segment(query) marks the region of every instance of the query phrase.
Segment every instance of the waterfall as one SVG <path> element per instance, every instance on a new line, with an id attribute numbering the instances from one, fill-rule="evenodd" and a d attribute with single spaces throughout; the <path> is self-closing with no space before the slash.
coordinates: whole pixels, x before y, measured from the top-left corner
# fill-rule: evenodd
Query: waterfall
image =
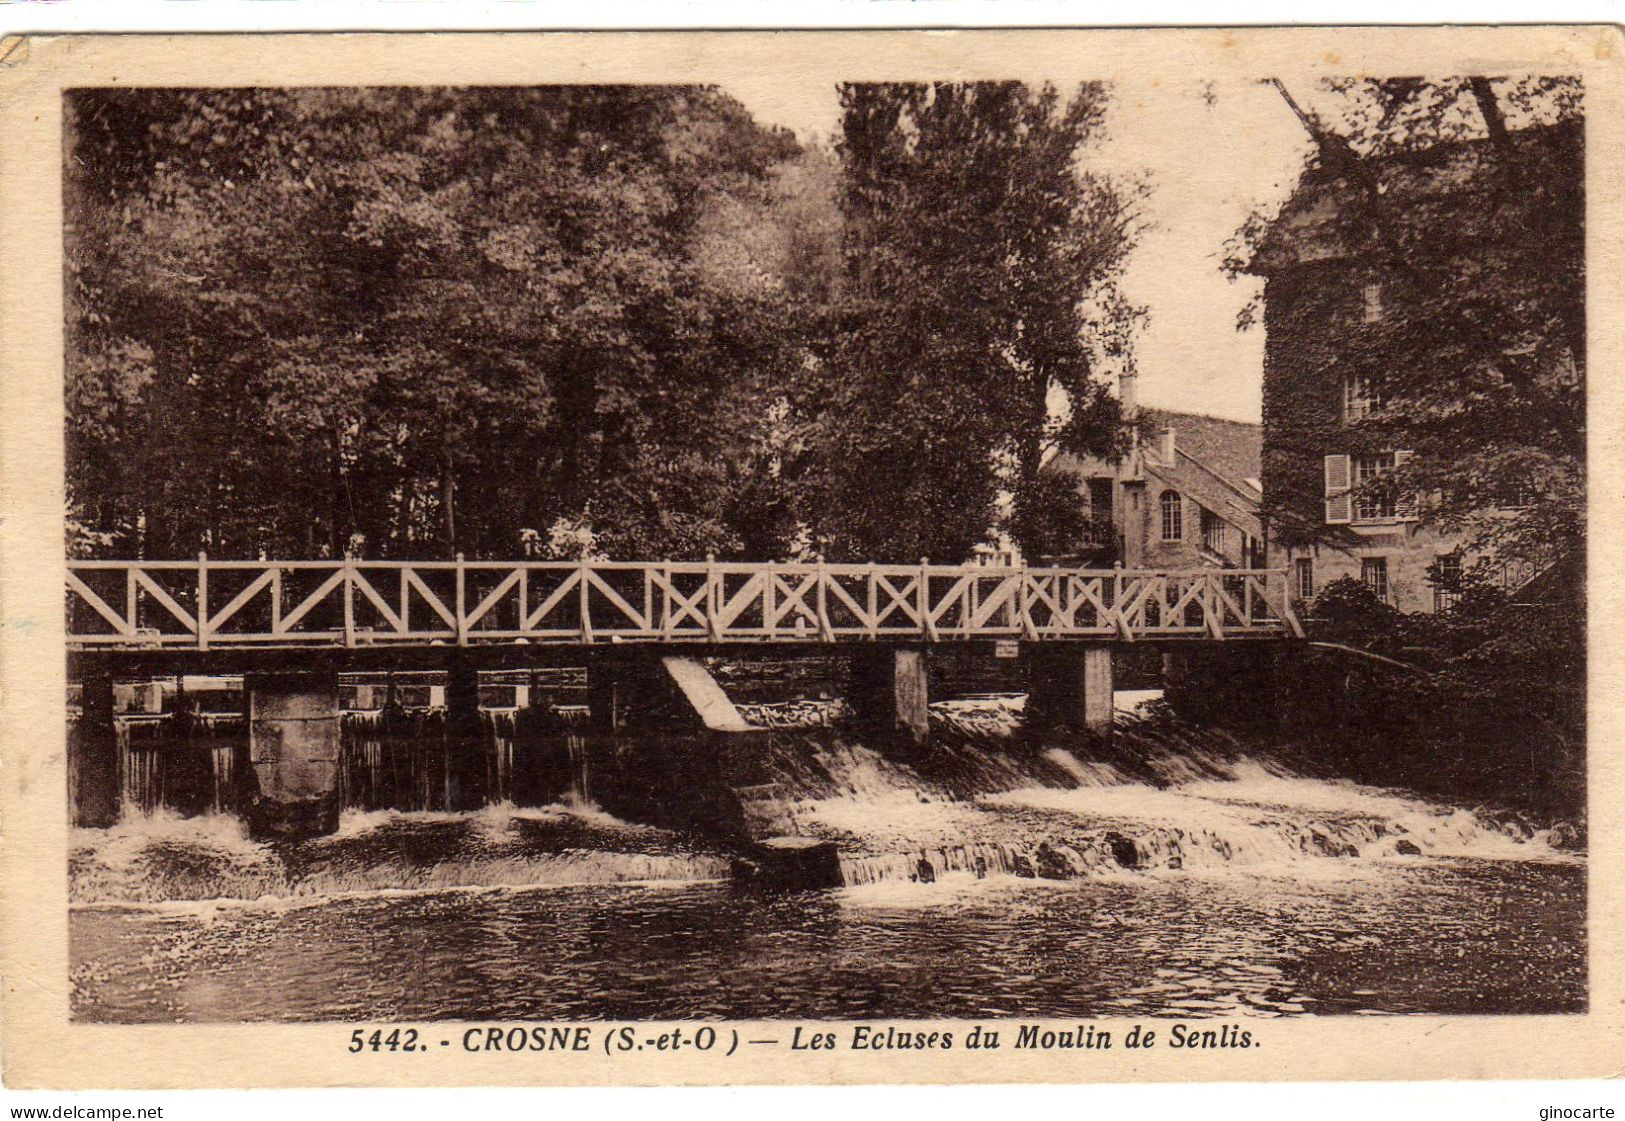
<path id="1" fill-rule="evenodd" d="M 234 812 L 237 807 L 236 758 L 246 747 L 246 726 L 241 714 L 187 711 L 161 715 L 117 716 L 114 725 L 123 803 L 130 811 L 150 814 L 164 807 L 187 815 Z"/>
<path id="2" fill-rule="evenodd" d="M 1400 790 L 1359 785 L 1331 774 L 1303 747 L 1247 740 L 1182 723 L 1165 712 L 1120 716 L 1112 741 L 1025 738 L 1020 732 L 1021 698 L 991 696 L 935 704 L 931 747 L 906 761 L 887 757 L 846 730 L 838 700 L 738 705 L 764 732 L 750 744 L 752 774 L 728 791 L 750 836 L 797 835 L 836 842 L 846 885 L 1070 879 L 1178 874 L 1318 875 L 1380 862 L 1428 859 L 1575 860 L 1584 825 L 1536 822 L 1509 811 L 1436 803 Z M 445 710 L 386 708 L 342 714 L 339 787 L 344 809 L 339 836 L 286 847 L 251 845 L 231 816 L 247 742 L 241 717 L 229 714 L 118 718 L 118 754 L 128 814 L 114 830 L 76 833 L 74 898 L 260 896 L 408 887 L 513 885 L 707 878 L 726 872 L 728 845 L 616 821 L 596 810 L 594 783 L 607 799 L 625 766 L 604 754 L 594 775 L 584 706 L 548 704 L 483 711 L 473 737 L 450 738 Z"/>
<path id="3" fill-rule="evenodd" d="M 1578 831 L 1569 825 L 1546 829 L 1512 812 L 1436 804 L 1405 792 L 1358 785 L 1318 771 L 1305 752 L 1180 723 L 1166 714 L 1119 717 L 1112 743 L 1023 743 L 1019 736 L 1020 698 L 985 698 L 934 706 L 932 747 L 918 761 L 903 764 L 831 730 L 826 714 L 772 723 L 783 731 L 770 746 L 769 780 L 765 785 L 789 831 L 837 842 L 848 886 L 932 881 L 955 876 L 1061 880 L 1103 875 L 1248 868 L 1264 874 L 1295 874 L 1341 862 L 1445 857 L 1564 861 Z M 766 807 L 755 810 L 763 821 L 773 817 Z"/>

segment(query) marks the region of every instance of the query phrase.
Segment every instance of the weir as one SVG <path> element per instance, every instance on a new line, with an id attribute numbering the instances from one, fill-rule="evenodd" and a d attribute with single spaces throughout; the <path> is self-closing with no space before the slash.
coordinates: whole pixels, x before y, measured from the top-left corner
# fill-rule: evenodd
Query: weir
<path id="1" fill-rule="evenodd" d="M 82 685 L 82 711 L 71 736 L 70 770 L 75 823 L 108 826 L 119 818 L 121 801 L 151 813 L 162 807 L 187 815 L 234 811 L 261 837 L 295 839 L 333 833 L 342 809 L 472 812 L 489 805 L 595 804 L 616 816 L 717 839 L 745 854 L 749 871 L 766 882 L 828 883 L 842 858 L 828 842 L 802 836 L 774 777 L 769 733 L 781 717 L 755 705 L 742 712 L 716 674 L 748 691 L 760 675 L 751 665 L 812 666 L 778 673 L 775 693 L 801 707 L 823 705 L 817 722 L 841 721 L 883 757 L 928 773 L 955 766 L 932 740 L 957 716 L 932 711 L 933 702 L 963 690 L 1002 688 L 1027 695 L 1024 717 L 1028 747 L 1108 745 L 1112 737 L 1113 646 L 1107 642 L 1053 640 L 988 643 L 859 642 L 814 650 L 773 644 L 709 646 L 691 653 L 658 643 L 593 644 L 563 658 L 522 644 L 388 652 L 354 651 L 341 687 L 341 661 L 309 651 L 79 651 L 73 661 Z M 158 665 L 221 673 L 242 662 L 260 666 L 241 677 L 111 681 L 109 667 Z M 1192 664 L 1222 666 L 1244 652 L 1266 654 L 1265 644 L 1214 642 L 1170 681 L 1212 683 L 1223 674 L 1190 672 Z M 1067 755 L 1064 772 L 1088 776 L 1106 762 Z M 983 866 L 1002 869 L 1012 858 L 977 852 Z M 154 714 L 173 695 L 177 712 Z"/>
<path id="2" fill-rule="evenodd" d="M 1580 843 L 1572 830 L 1546 829 L 1517 815 L 1428 803 L 1416 797 L 1303 773 L 1304 759 L 1259 740 L 1208 731 L 1165 716 L 1122 716 L 1112 765 L 1091 760 L 1087 746 L 1031 751 L 1021 742 L 1019 702 L 1007 699 L 939 703 L 932 711 L 934 759 L 913 765 L 888 759 L 840 728 L 811 722 L 767 736 L 759 767 L 786 815 L 787 832 L 808 840 L 760 843 L 748 856 L 753 882 L 795 883 L 774 860 L 787 854 L 828 882 L 853 888 L 991 877 L 1059 881 L 1237 866 L 1278 873 L 1295 866 L 1343 860 L 1389 861 L 1426 854 L 1561 860 Z M 108 854 L 106 869 L 81 862 L 76 898 L 205 898 L 467 885 L 581 884 L 631 880 L 714 880 L 740 870 L 740 848 L 701 836 L 628 824 L 594 806 L 574 804 L 567 775 L 559 792 L 460 815 L 351 814 L 339 836 L 315 845 L 253 844 L 220 818 L 137 815 L 108 831 L 80 830 L 75 849 Z M 377 714 L 346 714 L 346 768 L 358 768 Z M 485 712 L 489 732 L 499 736 L 506 712 Z M 151 844 L 139 861 L 130 862 L 130 843 Z M 745 704 L 741 713 L 758 720 L 761 706 Z M 521 760 L 533 745 L 516 742 Z M 390 767 L 388 756 L 367 765 Z"/>

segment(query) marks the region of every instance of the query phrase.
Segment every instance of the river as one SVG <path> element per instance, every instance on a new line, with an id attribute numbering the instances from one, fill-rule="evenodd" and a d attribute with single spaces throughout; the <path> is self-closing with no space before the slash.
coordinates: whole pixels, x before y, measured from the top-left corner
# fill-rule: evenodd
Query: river
<path id="1" fill-rule="evenodd" d="M 335 837 L 281 847 L 248 841 L 232 816 L 133 809 L 111 830 L 76 830 L 70 875 L 72 1009 L 77 1020 L 106 1022 L 841 1018 L 1180 1016 L 1580 1012 L 1586 1010 L 1585 864 L 1569 827 L 1434 802 L 1316 774 L 1304 757 L 1155 719 L 1127 717 L 1109 756 L 1058 746 L 1030 755 L 998 746 L 1014 701 L 936 705 L 939 749 L 929 766 L 906 767 L 822 727 L 775 732 L 776 813 L 786 831 L 839 840 L 845 887 L 789 894 L 743 889 L 729 873 L 737 855 L 713 843 L 609 817 L 581 791 L 552 806 L 517 808 L 503 801 L 469 813 L 348 810 Z"/>

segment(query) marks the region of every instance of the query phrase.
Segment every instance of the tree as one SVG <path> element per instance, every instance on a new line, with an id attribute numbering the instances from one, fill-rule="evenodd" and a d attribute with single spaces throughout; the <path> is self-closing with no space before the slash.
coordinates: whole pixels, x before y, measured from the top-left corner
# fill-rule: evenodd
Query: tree
<path id="1" fill-rule="evenodd" d="M 515 89 L 83 90 L 69 96 L 68 261 L 69 481 L 80 539 L 150 556 L 257 553 L 514 555 L 561 524 L 587 526 L 600 548 L 622 555 L 683 557 L 772 546 L 752 509 L 733 501 L 760 450 L 779 384 L 800 358 L 795 302 L 777 256 L 746 270 L 723 250 L 734 235 L 779 219 L 776 169 L 799 154 L 789 134 L 759 128 L 737 102 L 710 87 L 573 87 Z"/>
<path id="2" fill-rule="evenodd" d="M 1111 454 L 1121 425 L 1104 377 L 1105 364 L 1123 361 L 1128 327 L 1138 314 L 1118 293 L 1116 279 L 1134 236 L 1137 194 L 1080 166 L 1087 145 L 1101 130 L 1107 93 L 1099 83 L 1084 84 L 1064 104 L 1053 86 L 1035 90 L 1019 82 L 842 85 L 841 204 L 845 219 L 845 276 L 831 316 L 831 338 L 801 381 L 795 414 L 809 419 L 802 478 L 813 536 L 831 555 L 861 559 L 925 556 L 957 561 L 1001 526 L 1026 545 L 1043 518 L 1038 468 L 1052 446 L 1084 454 Z M 1086 335 L 1086 312 L 1106 326 Z"/>
<path id="3" fill-rule="evenodd" d="M 1297 194 L 1287 205 L 1296 220 L 1309 213 L 1310 200 L 1326 201 L 1332 214 L 1315 232 L 1382 285 L 1381 322 L 1352 338 L 1322 339 L 1313 361 L 1362 380 L 1375 407 L 1353 433 L 1371 447 L 1415 451 L 1402 469 L 1367 484 L 1358 496 L 1417 502 L 1421 520 L 1467 537 L 1471 548 L 1507 559 L 1541 563 L 1582 549 L 1585 522 L 1584 167 L 1580 85 L 1571 78 L 1506 79 L 1478 76 L 1452 79 L 1368 79 L 1328 81 L 1317 91 L 1322 110 L 1309 109 L 1278 81 L 1275 85 L 1315 142 Z M 1266 506 L 1282 539 L 1306 539 L 1325 532 L 1316 513 L 1293 503 L 1301 487 L 1267 485 Z M 1243 250 L 1231 263 L 1239 268 L 1280 232 L 1277 224 L 1256 215 L 1242 234 Z M 1305 461 L 1294 469 L 1307 480 L 1320 465 Z"/>

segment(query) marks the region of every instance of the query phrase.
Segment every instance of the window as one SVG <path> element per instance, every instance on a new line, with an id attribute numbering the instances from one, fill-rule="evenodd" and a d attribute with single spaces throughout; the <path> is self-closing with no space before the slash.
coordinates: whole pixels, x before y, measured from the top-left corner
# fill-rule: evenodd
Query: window
<path id="1" fill-rule="evenodd" d="M 1381 601 L 1387 602 L 1389 595 L 1387 557 L 1367 557 L 1361 559 L 1361 579 Z"/>
<path id="2" fill-rule="evenodd" d="M 1160 500 L 1162 535 L 1163 541 L 1179 541 L 1183 539 L 1183 505 L 1181 496 L 1177 492 L 1169 490 L 1162 493 Z"/>
<path id="3" fill-rule="evenodd" d="M 1365 455 L 1328 455 L 1324 457 L 1324 483 L 1325 517 L 1327 524 L 1347 524 L 1351 522 L 1395 520 L 1408 521 L 1418 518 L 1418 499 L 1414 493 L 1356 497 L 1357 488 L 1406 465 L 1412 453 L 1407 450 Z"/>
<path id="4" fill-rule="evenodd" d="M 1504 509 L 1515 510 L 1525 509 L 1534 504 L 1536 497 L 1535 488 L 1527 481 L 1518 481 L 1503 489 L 1503 493 L 1499 506 Z"/>
<path id="5" fill-rule="evenodd" d="M 1434 587 L 1434 601 L 1435 611 L 1444 611 L 1454 606 L 1460 597 L 1463 573 L 1462 558 L 1459 552 L 1437 555 L 1428 575 Z"/>
<path id="6" fill-rule="evenodd" d="M 1215 514 L 1205 508 L 1200 508 L 1200 522 L 1202 546 L 1207 552 L 1222 556 L 1224 547 L 1224 522 Z"/>
<path id="7" fill-rule="evenodd" d="M 1354 482 L 1357 487 L 1395 470 L 1395 456 L 1392 452 L 1354 456 L 1355 477 Z M 1355 503 L 1354 516 L 1356 520 L 1385 520 L 1396 518 L 1395 496 L 1391 495 L 1360 497 Z"/>
<path id="8" fill-rule="evenodd" d="M 1366 325 L 1380 322 L 1383 317 L 1383 292 L 1381 283 L 1372 282 L 1364 284 L 1362 296 L 1362 320 Z"/>
<path id="9" fill-rule="evenodd" d="M 1250 534 L 1242 532 L 1242 566 L 1251 569 L 1261 569 L 1267 567 L 1265 550 L 1261 541 Z"/>
<path id="10" fill-rule="evenodd" d="M 1352 423 L 1363 419 L 1382 407 L 1382 400 L 1372 383 L 1370 374 L 1350 374 L 1345 376 L 1343 383 L 1343 419 L 1345 423 Z"/>
<path id="11" fill-rule="evenodd" d="M 1308 557 L 1296 558 L 1294 563 L 1295 583 L 1298 598 L 1307 601 L 1314 597 L 1315 592 L 1313 558 Z"/>

